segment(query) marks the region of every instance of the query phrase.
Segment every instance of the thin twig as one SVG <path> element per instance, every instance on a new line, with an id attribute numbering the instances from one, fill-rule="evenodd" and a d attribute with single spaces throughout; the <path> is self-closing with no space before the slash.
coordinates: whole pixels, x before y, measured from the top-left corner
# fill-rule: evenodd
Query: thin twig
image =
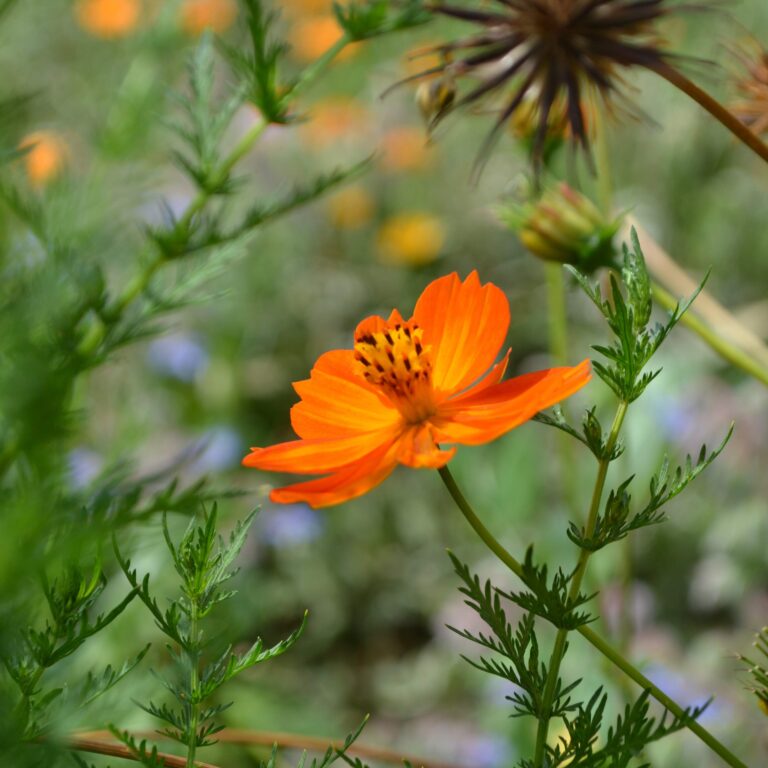
<path id="1" fill-rule="evenodd" d="M 330 746 L 337 750 L 344 747 L 344 741 L 282 732 L 258 731 L 247 729 L 225 729 L 215 735 L 219 742 L 236 745 L 246 745 L 271 747 L 275 744 L 284 748 L 322 752 Z M 458 765 L 424 758 L 370 745 L 360 744 L 355 742 L 346 751 L 351 755 L 401 765 L 405 759 L 417 768 L 463 768 Z M 94 731 L 76 734 L 72 739 L 87 739 L 99 744 L 102 739 L 110 739 L 113 735 L 108 731 Z M 140 738 L 162 738 L 155 732 L 137 732 L 136 736 Z M 184 761 L 173 765 L 184 768 Z M 206 764 L 197 763 L 198 767 Z M 166 763 L 171 768 L 172 763 Z"/>
<path id="2" fill-rule="evenodd" d="M 747 126 L 709 94 L 694 83 L 674 67 L 667 63 L 661 63 L 653 68 L 655 72 L 698 103 L 725 127 L 737 138 L 765 161 L 768 162 L 768 146 Z"/>
<path id="3" fill-rule="evenodd" d="M 69 737 L 63 744 L 70 750 L 104 755 L 134 761 L 139 761 L 139 757 L 128 746 L 114 742 L 105 742 L 98 738 L 94 738 L 95 734 L 84 734 Z M 187 764 L 186 758 L 180 757 L 166 753 L 158 752 L 157 756 L 167 768 L 186 768 Z M 197 761 L 194 765 L 198 768 L 219 768 L 212 764 Z M 99 735 L 108 738 L 112 736 L 108 731 L 100 731 Z"/>

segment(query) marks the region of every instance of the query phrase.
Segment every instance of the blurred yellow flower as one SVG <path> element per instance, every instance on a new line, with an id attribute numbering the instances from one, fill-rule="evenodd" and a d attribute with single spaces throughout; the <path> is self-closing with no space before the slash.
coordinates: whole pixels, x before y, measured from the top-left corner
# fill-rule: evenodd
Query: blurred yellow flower
<path id="1" fill-rule="evenodd" d="M 375 209 L 375 204 L 370 194 L 361 183 L 348 186 L 329 198 L 328 203 L 329 215 L 332 222 L 337 228 L 346 230 L 361 228 L 370 222 Z"/>
<path id="2" fill-rule="evenodd" d="M 387 171 L 395 172 L 421 170 L 428 167 L 434 159 L 434 155 L 423 130 L 408 126 L 401 126 L 389 130 L 383 137 L 381 143 L 382 156 L 380 161 L 383 169 Z"/>
<path id="3" fill-rule="evenodd" d="M 140 0 L 78 0 L 75 9 L 76 16 L 80 26 L 94 36 L 106 39 L 112 39 L 125 36 L 133 32 L 139 23 L 141 12 L 141 5 Z"/>
<path id="4" fill-rule="evenodd" d="M 380 255 L 385 260 L 395 263 L 413 266 L 425 265 L 437 259 L 445 241 L 445 230 L 440 220 L 434 216 L 423 212 L 412 212 L 395 215 L 384 223 L 377 234 L 377 244 Z"/>
<path id="5" fill-rule="evenodd" d="M 368 113 L 364 106 L 353 99 L 342 97 L 333 97 L 316 103 L 310 109 L 308 122 L 302 126 L 302 135 L 309 145 L 319 149 L 349 136 L 365 134 L 369 126 Z"/>
<path id="6" fill-rule="evenodd" d="M 68 151 L 65 143 L 58 134 L 47 131 L 39 131 L 27 135 L 20 141 L 19 148 L 29 150 L 23 157 L 26 173 L 32 186 L 40 188 L 52 181 L 62 170 L 66 162 Z"/>
<path id="7" fill-rule="evenodd" d="M 180 10 L 180 20 L 182 28 L 188 35 L 198 35 L 207 29 L 220 33 L 226 30 L 233 24 L 238 12 L 235 0 L 185 0 Z"/>
<path id="8" fill-rule="evenodd" d="M 295 58 L 302 62 L 310 62 L 320 57 L 340 39 L 343 33 L 334 16 L 327 14 L 300 19 L 291 28 L 288 38 L 291 45 L 291 51 Z M 347 57 L 353 52 L 354 46 L 349 45 L 336 57 L 342 59 Z"/>

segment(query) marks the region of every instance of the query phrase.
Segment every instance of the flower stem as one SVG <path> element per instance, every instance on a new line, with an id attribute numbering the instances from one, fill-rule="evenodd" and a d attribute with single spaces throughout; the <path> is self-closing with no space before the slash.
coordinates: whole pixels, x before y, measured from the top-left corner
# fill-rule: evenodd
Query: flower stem
<path id="1" fill-rule="evenodd" d="M 569 630 L 560 628 L 557 633 L 549 665 L 548 673 L 542 699 L 542 710 L 538 725 L 534 764 L 534 768 L 543 768 L 551 711 L 559 677 L 560 668 L 564 654 Z M 629 404 L 621 400 L 617 409 L 605 446 L 604 454 L 599 463 L 586 525 L 586 537 L 592 537 L 597 520 L 608 469 Z M 572 578 L 568 596 L 569 601 L 577 598 L 592 551 L 582 547 L 577 565 Z"/>
<path id="2" fill-rule="evenodd" d="M 567 362 L 568 336 L 567 331 L 567 319 L 565 299 L 565 284 L 562 266 L 558 263 L 545 263 L 545 270 L 546 276 L 549 322 L 549 347 L 551 357 L 555 366 L 564 366 Z"/>
<path id="3" fill-rule="evenodd" d="M 686 727 L 701 740 L 727 764 L 735 768 L 747 768 L 746 764 L 740 760 L 697 721 L 686 714 L 684 709 L 647 678 L 618 651 L 588 626 L 580 626 L 576 631 L 589 642 L 609 660 L 674 715 L 685 722 Z M 481 521 L 457 485 L 449 469 L 446 465 L 438 470 L 440 476 L 453 499 L 469 524 L 491 552 L 525 583 L 525 576 L 523 566 L 493 535 Z"/>
<path id="4" fill-rule="evenodd" d="M 189 701 L 187 705 L 188 709 L 187 734 L 187 757 L 186 768 L 194 768 L 196 752 L 198 743 L 198 731 L 200 705 L 198 696 L 200 652 L 198 640 L 198 620 L 199 616 L 198 595 L 193 593 L 190 597 L 190 618 L 187 653 L 189 665 Z"/>
<path id="5" fill-rule="evenodd" d="M 595 154 L 597 185 L 597 201 L 602 214 L 610 219 L 613 207 L 613 189 L 611 173 L 610 152 L 606 127 L 604 110 L 598 107 L 595 111 Z"/>
<path id="6" fill-rule="evenodd" d="M 562 264 L 547 262 L 544 264 L 547 288 L 549 351 L 552 364 L 556 366 L 565 366 L 568 361 L 568 338 L 566 288 Z M 559 465 L 559 470 L 563 478 L 563 484 L 568 492 L 567 497 L 573 514 L 578 516 L 579 510 L 572 505 L 577 496 L 577 485 L 573 452 L 574 444 L 568 435 L 559 431 L 556 437 Z M 562 403 L 562 410 L 567 414 L 567 403 Z"/>
<path id="7" fill-rule="evenodd" d="M 695 333 L 714 351 L 725 360 L 767 386 L 768 386 L 768 371 L 750 355 L 716 333 L 705 323 L 689 311 L 683 314 L 681 323 Z M 678 305 L 678 301 L 667 291 L 662 287 L 654 282 L 652 288 L 654 297 L 665 309 L 672 310 Z"/>
<path id="8" fill-rule="evenodd" d="M 642 688 L 649 691 L 650 695 L 675 716 L 685 722 L 686 727 L 696 735 L 715 753 L 728 765 L 738 768 L 749 768 L 696 720 L 687 715 L 684 709 L 641 673 L 623 656 L 588 626 L 578 627 L 578 632 L 615 665 Z"/>
<path id="9" fill-rule="evenodd" d="M 768 146 L 755 133 L 715 99 L 689 79 L 674 67 L 665 62 L 654 67 L 654 71 L 699 104 L 724 126 L 737 138 L 765 161 L 768 162 Z"/>

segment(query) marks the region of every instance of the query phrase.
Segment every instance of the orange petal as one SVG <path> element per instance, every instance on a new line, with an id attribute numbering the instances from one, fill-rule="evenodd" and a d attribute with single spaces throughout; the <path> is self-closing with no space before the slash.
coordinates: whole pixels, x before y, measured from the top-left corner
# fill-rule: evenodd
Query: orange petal
<path id="1" fill-rule="evenodd" d="M 342 438 L 365 432 L 371 432 L 393 427 L 400 422 L 400 414 L 388 399 L 376 391 L 360 376 L 355 373 L 353 352 L 349 350 L 334 350 L 321 356 L 311 371 L 310 379 L 294 383 L 294 388 L 302 400 L 291 409 L 291 422 L 294 430 L 301 438 Z"/>
<path id="2" fill-rule="evenodd" d="M 287 472 L 299 474 L 322 474 L 334 471 L 363 459 L 382 445 L 391 445 L 394 435 L 391 431 L 362 433 L 354 436 L 335 440 L 321 439 L 314 439 L 291 441 L 264 448 L 254 448 L 252 453 L 243 459 L 243 465 L 269 471 Z"/>
<path id="3" fill-rule="evenodd" d="M 390 444 L 376 450 L 363 459 L 326 477 L 300 483 L 273 490 L 269 497 L 272 501 L 278 503 L 288 503 L 305 502 L 314 508 L 318 508 L 337 504 L 362 495 L 379 484 L 390 474 L 397 464 L 394 454 L 394 447 Z"/>
<path id="4" fill-rule="evenodd" d="M 530 419 L 538 412 L 559 402 L 583 387 L 591 378 L 590 362 L 586 360 L 576 366 L 550 369 L 524 375 L 447 402 L 441 405 L 436 416 L 431 420 L 436 429 L 434 438 L 440 443 L 457 443 L 473 445 L 488 442 Z"/>
<path id="5" fill-rule="evenodd" d="M 397 309 L 393 309 L 386 321 L 383 317 L 376 315 L 369 316 L 362 320 L 356 327 L 354 337 L 356 339 L 365 334 L 381 332 L 387 328 L 397 324 L 404 324 L 405 322 L 400 313 Z"/>
<path id="6" fill-rule="evenodd" d="M 510 318 L 508 302 L 503 292 L 491 283 L 482 286 L 476 271 L 473 271 L 463 283 L 455 273 L 433 281 L 422 294 L 416 304 L 413 319 L 424 331 L 423 343 L 432 347 L 432 381 L 437 392 L 447 395 L 459 393 L 483 375 L 493 363 L 506 336 Z"/>
<path id="7" fill-rule="evenodd" d="M 493 366 L 489 372 L 478 382 L 463 393 L 451 399 L 451 403 L 455 404 L 488 388 L 499 383 L 502 379 L 507 369 L 509 359 L 511 352 L 510 348 L 501 360 Z"/>
<path id="8" fill-rule="evenodd" d="M 435 441 L 433 434 L 433 428 L 428 424 L 414 425 L 406 430 L 398 440 L 396 458 L 399 463 L 415 468 L 439 468 L 448 463 L 455 453 L 455 448 L 446 451 L 439 448 Z"/>

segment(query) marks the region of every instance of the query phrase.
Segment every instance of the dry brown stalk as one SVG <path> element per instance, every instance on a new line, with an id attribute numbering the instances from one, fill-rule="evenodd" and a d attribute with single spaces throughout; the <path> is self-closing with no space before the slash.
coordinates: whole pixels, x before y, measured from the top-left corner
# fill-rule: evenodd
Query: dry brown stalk
<path id="1" fill-rule="evenodd" d="M 70 736 L 65 742 L 65 746 L 74 751 L 98 754 L 134 761 L 138 761 L 136 754 L 123 744 L 112 741 L 107 743 L 99 738 L 94 738 L 92 734 Z M 187 768 L 187 759 L 159 751 L 158 756 L 167 768 Z M 197 768 L 219 768 L 212 764 L 196 761 Z M 107 731 L 98 732 L 103 738 L 112 738 L 112 734 Z"/>
<path id="2" fill-rule="evenodd" d="M 271 747 L 276 744 L 284 748 L 323 752 L 330 746 L 339 749 L 343 747 L 343 741 L 282 732 L 258 731 L 246 729 L 225 729 L 215 735 L 218 741 L 229 744 Z M 355 743 L 347 750 L 350 755 L 401 765 L 405 759 L 416 768 L 463 768 L 457 765 L 423 758 L 383 748 Z M 113 738 L 109 731 L 92 731 L 73 735 L 68 743 L 72 748 L 81 749 L 73 745 L 84 743 L 121 751 L 118 752 L 99 752 L 113 756 L 134 759 L 126 747 L 105 741 Z M 186 764 L 185 759 L 168 756 L 173 762 L 169 762 L 164 754 L 168 768 L 183 768 Z M 139 738 L 160 738 L 156 732 L 141 732 L 134 734 Z M 195 763 L 201 768 L 217 768 L 204 763 Z M 82 747 L 83 751 L 98 751 Z"/>

